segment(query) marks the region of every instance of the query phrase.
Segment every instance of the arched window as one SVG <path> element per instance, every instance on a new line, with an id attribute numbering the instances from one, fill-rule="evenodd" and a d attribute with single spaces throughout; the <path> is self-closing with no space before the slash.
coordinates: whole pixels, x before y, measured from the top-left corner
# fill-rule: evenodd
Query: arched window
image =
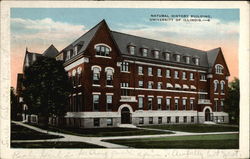
<path id="1" fill-rule="evenodd" d="M 219 82 L 220 81 L 216 80 L 214 82 L 214 92 L 217 93 L 218 93 L 218 86 Z"/>
<path id="2" fill-rule="evenodd" d="M 113 85 L 113 77 L 114 69 L 109 67 L 107 67 L 106 69 L 105 67 L 106 77 L 106 85 Z"/>
<path id="3" fill-rule="evenodd" d="M 101 68 L 98 66 L 94 66 L 93 68 L 92 66 L 93 74 L 93 84 L 99 84 L 100 82 L 100 74 Z"/>
<path id="4" fill-rule="evenodd" d="M 224 67 L 222 65 L 218 64 L 216 64 L 215 67 L 215 73 L 218 74 L 223 74 L 223 71 Z"/>
<path id="5" fill-rule="evenodd" d="M 111 49 L 108 45 L 104 44 L 97 44 L 96 46 L 95 44 L 96 55 L 103 56 L 109 56 L 111 51 Z"/>
<path id="6" fill-rule="evenodd" d="M 225 82 L 223 81 L 220 82 L 221 86 L 221 93 L 225 93 Z"/>

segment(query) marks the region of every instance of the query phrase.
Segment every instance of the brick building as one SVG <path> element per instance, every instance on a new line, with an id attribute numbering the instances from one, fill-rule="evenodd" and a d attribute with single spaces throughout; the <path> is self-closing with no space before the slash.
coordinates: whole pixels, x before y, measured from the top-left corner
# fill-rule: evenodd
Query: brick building
<path id="1" fill-rule="evenodd" d="M 53 56 L 58 60 L 63 60 L 65 69 L 73 83 L 74 90 L 69 97 L 68 111 L 65 117 L 67 126 L 78 127 L 114 127 L 124 124 L 142 125 L 157 124 L 184 123 L 200 123 L 209 122 L 224 123 L 228 122 L 228 113 L 224 112 L 224 101 L 226 97 L 228 88 L 228 78 L 230 74 L 222 52 L 220 48 L 204 51 L 178 45 L 122 33 L 110 30 L 104 19 L 103 20 L 75 41 Z"/>

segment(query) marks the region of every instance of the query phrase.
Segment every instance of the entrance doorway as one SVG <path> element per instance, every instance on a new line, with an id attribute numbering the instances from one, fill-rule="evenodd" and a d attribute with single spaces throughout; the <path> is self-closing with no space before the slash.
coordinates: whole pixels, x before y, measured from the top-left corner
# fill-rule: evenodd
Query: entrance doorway
<path id="1" fill-rule="evenodd" d="M 209 109 L 206 109 L 205 112 L 205 121 L 211 121 L 211 114 Z"/>
<path id="2" fill-rule="evenodd" d="M 128 108 L 127 107 L 123 107 L 125 108 L 122 108 L 121 113 L 121 123 L 124 124 L 131 124 L 131 114 Z"/>

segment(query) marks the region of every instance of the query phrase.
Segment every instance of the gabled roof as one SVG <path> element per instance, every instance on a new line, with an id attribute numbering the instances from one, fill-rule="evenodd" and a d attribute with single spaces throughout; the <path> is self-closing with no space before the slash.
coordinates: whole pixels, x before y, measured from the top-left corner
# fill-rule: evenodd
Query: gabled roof
<path id="1" fill-rule="evenodd" d="M 77 45 L 81 45 L 81 47 L 78 53 L 80 53 L 84 52 L 90 42 L 94 36 L 96 32 L 103 23 L 105 23 L 105 20 L 103 20 L 87 32 L 85 33 L 79 38 L 72 43 L 62 50 L 62 51 L 66 50 L 73 49 L 73 47 Z"/>
<path id="2" fill-rule="evenodd" d="M 43 52 L 43 56 L 50 57 L 54 58 L 59 52 L 58 51 L 54 46 L 53 44 Z"/>
<path id="3" fill-rule="evenodd" d="M 171 58 L 170 62 L 174 62 L 176 63 L 174 58 L 173 55 L 175 54 L 179 54 L 184 57 L 184 56 L 197 57 L 200 59 L 200 66 L 207 67 L 208 65 L 207 56 L 205 51 L 200 50 L 187 47 L 170 43 L 160 41 L 141 37 L 127 34 L 114 31 L 111 31 L 112 34 L 122 54 L 137 57 L 142 57 L 142 55 L 140 49 L 145 47 L 149 49 L 148 56 L 142 58 L 149 59 L 155 59 L 152 54 L 151 51 L 156 49 L 160 51 L 160 56 L 158 60 L 162 60 L 162 62 L 169 63 L 169 61 L 164 60 L 164 55 L 163 53 L 167 51 L 168 52 L 172 55 Z M 128 47 L 131 43 L 136 46 L 135 49 L 135 55 L 130 55 L 128 51 Z M 181 58 L 181 61 L 177 64 L 185 64 L 184 58 Z M 196 67 L 195 64 L 190 63 L 189 65 L 192 65 Z"/>
<path id="4" fill-rule="evenodd" d="M 208 51 L 207 52 L 208 63 L 209 67 L 213 67 L 214 64 L 218 55 L 220 50 L 222 49 L 220 48 L 216 48 Z"/>

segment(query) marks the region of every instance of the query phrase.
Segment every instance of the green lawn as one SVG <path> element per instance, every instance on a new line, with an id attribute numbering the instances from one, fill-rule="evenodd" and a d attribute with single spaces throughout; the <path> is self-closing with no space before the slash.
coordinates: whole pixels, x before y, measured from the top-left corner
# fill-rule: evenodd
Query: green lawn
<path id="1" fill-rule="evenodd" d="M 28 128 L 18 125 L 14 124 L 15 123 L 11 123 L 11 140 L 34 140 L 45 139 L 49 139 L 62 138 L 62 136 L 52 135 L 47 134 L 38 132 Z"/>
<path id="2" fill-rule="evenodd" d="M 190 132 L 195 132 L 199 133 L 210 132 L 222 132 L 235 131 L 239 131 L 239 127 L 227 125 L 217 125 L 199 124 L 170 124 L 168 125 L 159 125 L 143 126 L 141 127 L 148 128 L 160 129 L 169 130 L 177 131 Z"/>
<path id="3" fill-rule="evenodd" d="M 237 134 L 221 134 L 219 135 L 207 135 L 187 136 L 163 137 L 157 138 L 132 139 L 109 140 L 103 140 L 105 141 L 117 144 L 124 145 L 136 148 L 160 148 L 181 149 L 231 149 L 238 149 L 239 147 L 239 135 Z"/>
<path id="4" fill-rule="evenodd" d="M 11 147 L 14 148 L 103 148 L 103 147 L 96 145 L 80 142 L 32 142 L 28 143 L 11 143 Z"/>
<path id="5" fill-rule="evenodd" d="M 165 134 L 171 134 L 171 132 L 166 132 L 151 130 L 147 130 L 132 128 L 63 128 L 51 127 L 51 126 L 47 128 L 47 130 L 56 132 L 60 132 L 68 134 L 76 135 L 78 136 L 99 137 L 118 136 L 124 136 L 141 135 L 146 135 Z"/>

